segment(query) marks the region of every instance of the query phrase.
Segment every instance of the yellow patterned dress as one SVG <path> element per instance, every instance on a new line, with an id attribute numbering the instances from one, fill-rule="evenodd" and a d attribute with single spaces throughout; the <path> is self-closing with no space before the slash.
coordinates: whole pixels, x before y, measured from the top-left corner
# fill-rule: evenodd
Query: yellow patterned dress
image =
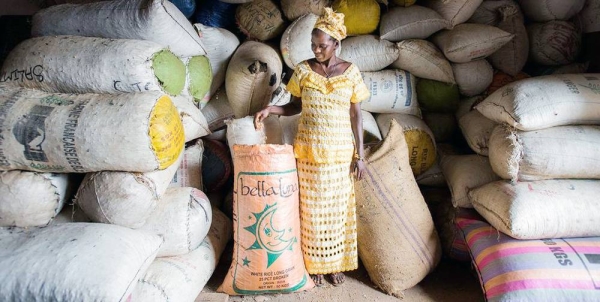
<path id="1" fill-rule="evenodd" d="M 310 274 L 327 274 L 357 269 L 358 264 L 356 224 L 356 207 L 353 183 L 350 167 L 355 150 L 350 117 L 350 105 L 369 98 L 369 92 L 357 67 L 353 63 L 340 75 L 327 78 L 313 71 L 306 61 L 297 66 L 287 86 L 287 90 L 293 95 L 302 99 L 302 112 L 299 120 L 298 131 L 294 144 L 294 152 L 297 159 L 300 190 L 301 242 L 306 268 Z"/>

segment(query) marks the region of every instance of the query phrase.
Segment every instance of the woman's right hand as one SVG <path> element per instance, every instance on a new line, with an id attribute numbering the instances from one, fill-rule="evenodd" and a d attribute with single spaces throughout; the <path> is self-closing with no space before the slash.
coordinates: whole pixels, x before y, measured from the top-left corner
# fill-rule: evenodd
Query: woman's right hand
<path id="1" fill-rule="evenodd" d="M 263 126 L 263 121 L 269 116 L 270 112 L 270 107 L 266 107 L 254 114 L 254 126 L 256 130 L 261 130 Z"/>

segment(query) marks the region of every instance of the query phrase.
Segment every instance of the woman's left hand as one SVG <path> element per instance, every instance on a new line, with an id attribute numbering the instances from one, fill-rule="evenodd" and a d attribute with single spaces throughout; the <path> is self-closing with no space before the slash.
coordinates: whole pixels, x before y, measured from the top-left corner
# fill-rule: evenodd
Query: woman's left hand
<path id="1" fill-rule="evenodd" d="M 351 170 L 357 180 L 361 180 L 366 169 L 366 163 L 362 160 L 358 159 L 354 159 L 352 165 L 352 170 Z"/>

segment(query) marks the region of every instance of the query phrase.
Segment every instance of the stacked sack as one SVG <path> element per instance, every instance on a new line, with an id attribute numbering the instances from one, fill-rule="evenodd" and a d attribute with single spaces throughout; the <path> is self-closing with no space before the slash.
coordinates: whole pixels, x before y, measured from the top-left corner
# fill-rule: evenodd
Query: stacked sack
<path id="1" fill-rule="evenodd" d="M 50 299 L 159 301 L 166 298 L 181 301 L 193 301 L 209 279 L 231 234 L 231 220 L 212 205 L 203 191 L 202 172 L 203 141 L 199 139 L 211 133 L 207 122 L 197 105 L 209 92 L 213 76 L 210 58 L 196 30 L 175 6 L 167 1 L 132 1 L 118 0 L 92 3 L 55 5 L 39 12 L 33 17 L 32 38 L 23 42 L 12 51 L 3 66 L 0 105 L 2 109 L 2 179 L 0 208 L 3 226 L 30 227 L 50 225 L 44 228 L 33 228 L 34 236 L 18 231 L 2 230 L 4 254 L 13 255 L 0 264 L 4 271 L 15 272 L 3 276 L 2 296 L 12 300 Z M 28 261 L 41 258 L 34 253 L 45 253 L 59 245 L 58 254 L 68 255 L 66 263 L 49 254 L 37 271 Z M 74 201 L 78 212 L 67 209 L 53 221 L 69 197 L 69 187 L 78 188 Z M 69 182 L 69 178 L 79 178 L 81 184 Z M 30 288 L 26 291 L 15 291 L 15 288 Z M 23 256 L 22 248 L 32 253 Z M 17 271 L 18 267 L 28 268 L 23 272 Z"/>

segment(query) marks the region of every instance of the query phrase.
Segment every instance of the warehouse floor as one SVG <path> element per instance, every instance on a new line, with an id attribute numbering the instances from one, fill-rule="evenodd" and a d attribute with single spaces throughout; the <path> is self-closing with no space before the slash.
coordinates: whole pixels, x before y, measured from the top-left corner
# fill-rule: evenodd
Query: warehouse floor
<path id="1" fill-rule="evenodd" d="M 357 270 L 347 274 L 347 279 L 344 285 L 335 287 L 328 283 L 323 287 L 313 289 L 309 291 L 291 294 L 266 295 L 254 296 L 230 296 L 228 301 L 261 302 L 278 302 L 301 301 L 305 302 L 320 301 L 375 301 L 380 302 L 403 301 L 407 302 L 420 301 L 443 301 L 454 302 L 483 301 L 483 294 L 476 276 L 472 271 L 469 264 L 459 263 L 448 260 L 442 260 L 437 269 L 419 284 L 405 292 L 405 298 L 401 300 L 385 294 L 378 290 L 370 280 L 366 271 L 362 266 Z M 196 302 L 221 302 L 226 301 L 224 296 L 220 297 L 213 295 L 225 276 L 231 262 L 232 246 L 230 242 L 215 272 Z"/>

